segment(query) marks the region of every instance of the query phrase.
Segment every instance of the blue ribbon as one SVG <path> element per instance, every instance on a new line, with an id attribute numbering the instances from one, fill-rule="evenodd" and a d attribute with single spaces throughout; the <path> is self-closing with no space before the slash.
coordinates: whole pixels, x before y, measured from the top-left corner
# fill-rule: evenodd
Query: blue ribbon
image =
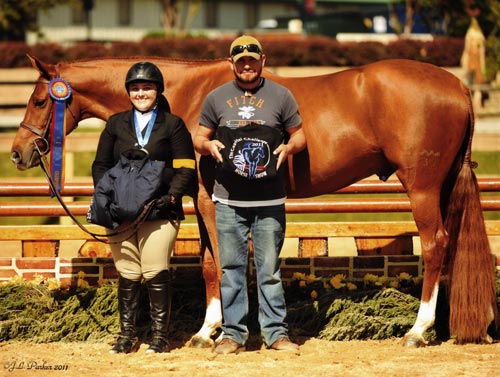
<path id="1" fill-rule="evenodd" d="M 64 174 L 65 160 L 64 145 L 66 133 L 66 101 L 71 95 L 71 89 L 69 83 L 60 78 L 56 78 L 50 81 L 48 88 L 50 96 L 55 100 L 55 102 L 51 127 L 51 156 L 50 169 L 51 177 L 53 181 L 55 189 L 59 194 L 64 181 Z M 51 197 L 56 196 L 56 193 L 51 190 Z"/>
<path id="2" fill-rule="evenodd" d="M 64 179 L 64 161 L 65 163 L 64 145 L 66 130 L 65 101 L 55 101 L 52 128 L 52 142 L 50 167 L 52 179 L 57 192 L 60 192 Z M 51 191 L 51 196 L 54 197 L 55 193 Z"/>
<path id="3" fill-rule="evenodd" d="M 158 111 L 158 106 L 156 106 L 153 111 L 152 115 L 148 123 L 146 130 L 145 136 L 143 138 L 142 134 L 136 115 L 134 118 L 136 135 L 138 142 L 139 145 L 144 148 L 147 144 L 149 140 L 156 118 Z"/>

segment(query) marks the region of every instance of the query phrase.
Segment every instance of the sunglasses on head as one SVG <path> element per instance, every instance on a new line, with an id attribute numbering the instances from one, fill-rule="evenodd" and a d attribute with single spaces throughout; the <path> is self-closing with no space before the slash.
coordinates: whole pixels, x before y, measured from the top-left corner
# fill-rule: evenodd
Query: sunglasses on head
<path id="1" fill-rule="evenodd" d="M 259 46 L 255 44 L 249 44 L 247 45 L 238 45 L 234 47 L 231 51 L 231 56 L 234 56 L 238 54 L 242 53 L 246 50 L 250 53 L 255 53 L 262 54 L 262 52 Z"/>

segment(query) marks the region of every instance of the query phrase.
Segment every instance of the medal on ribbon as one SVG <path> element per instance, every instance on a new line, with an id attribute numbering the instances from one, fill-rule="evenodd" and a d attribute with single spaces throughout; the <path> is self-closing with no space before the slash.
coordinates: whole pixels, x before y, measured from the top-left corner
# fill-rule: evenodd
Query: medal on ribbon
<path id="1" fill-rule="evenodd" d="M 49 83 L 48 88 L 49 94 L 54 100 L 53 114 L 51 128 L 51 150 L 50 173 L 56 189 L 59 193 L 64 182 L 64 160 L 65 162 L 64 146 L 66 131 L 66 114 L 65 109 L 66 105 L 66 101 L 71 95 L 71 88 L 68 82 L 61 78 L 54 78 Z M 57 194 L 51 191 L 51 196 L 53 197 Z"/>

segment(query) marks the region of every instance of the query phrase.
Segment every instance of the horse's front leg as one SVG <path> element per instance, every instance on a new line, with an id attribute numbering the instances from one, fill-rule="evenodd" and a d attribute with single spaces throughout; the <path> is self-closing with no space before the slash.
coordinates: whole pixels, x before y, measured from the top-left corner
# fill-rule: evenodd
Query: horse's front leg
<path id="1" fill-rule="evenodd" d="M 190 340 L 189 344 L 191 347 L 202 348 L 208 348 L 213 346 L 214 342 L 212 336 L 221 325 L 222 321 L 222 317 L 220 295 L 220 288 L 216 265 L 211 253 L 205 249 L 203 259 L 203 274 L 205 282 L 206 294 L 206 305 L 207 303 L 205 318 L 201 328 Z"/>
<path id="2" fill-rule="evenodd" d="M 404 337 L 404 346 L 409 347 L 418 347 L 425 346 L 426 342 L 424 336 L 425 331 L 430 328 L 434 324 L 440 280 L 445 255 L 448 242 L 448 236 L 444 228 L 441 218 L 438 202 L 428 195 L 421 194 L 410 196 L 413 214 L 419 231 L 424 267 L 423 285 L 420 305 L 416 321 L 412 327 Z"/>
<path id="3" fill-rule="evenodd" d="M 200 232 L 203 277 L 205 281 L 206 297 L 206 312 L 204 322 L 201 329 L 190 339 L 189 344 L 191 347 L 202 348 L 212 347 L 214 342 L 211 337 L 222 324 L 222 316 L 220 294 L 220 270 L 218 262 L 217 245 L 217 239 L 215 223 L 215 212 L 214 205 L 205 190 L 201 187 L 197 202 L 195 199 L 195 204 Z"/>

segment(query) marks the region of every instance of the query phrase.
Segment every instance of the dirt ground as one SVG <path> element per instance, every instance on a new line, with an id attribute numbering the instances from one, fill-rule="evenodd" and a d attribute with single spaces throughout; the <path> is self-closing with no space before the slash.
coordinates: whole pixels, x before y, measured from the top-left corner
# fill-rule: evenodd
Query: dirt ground
<path id="1" fill-rule="evenodd" d="M 500 343 L 485 345 L 455 345 L 452 341 L 416 349 L 405 348 L 401 344 L 401 340 L 332 342 L 315 338 L 294 339 L 300 343 L 300 355 L 263 349 L 254 341 L 246 352 L 235 355 L 216 355 L 209 349 L 189 348 L 182 343 L 174 344 L 170 354 L 145 354 L 146 345 L 142 345 L 137 353 L 125 355 L 108 355 L 109 343 L 51 343 L 45 344 L 11 343 L 0 344 L 0 376 L 81 376 L 92 377 L 125 376 L 129 377 L 140 376 L 175 376 L 212 377 L 227 376 L 248 377 L 302 376 L 317 377 L 346 376 L 434 376 L 471 376 L 492 377 L 498 375 L 500 368 Z"/>

